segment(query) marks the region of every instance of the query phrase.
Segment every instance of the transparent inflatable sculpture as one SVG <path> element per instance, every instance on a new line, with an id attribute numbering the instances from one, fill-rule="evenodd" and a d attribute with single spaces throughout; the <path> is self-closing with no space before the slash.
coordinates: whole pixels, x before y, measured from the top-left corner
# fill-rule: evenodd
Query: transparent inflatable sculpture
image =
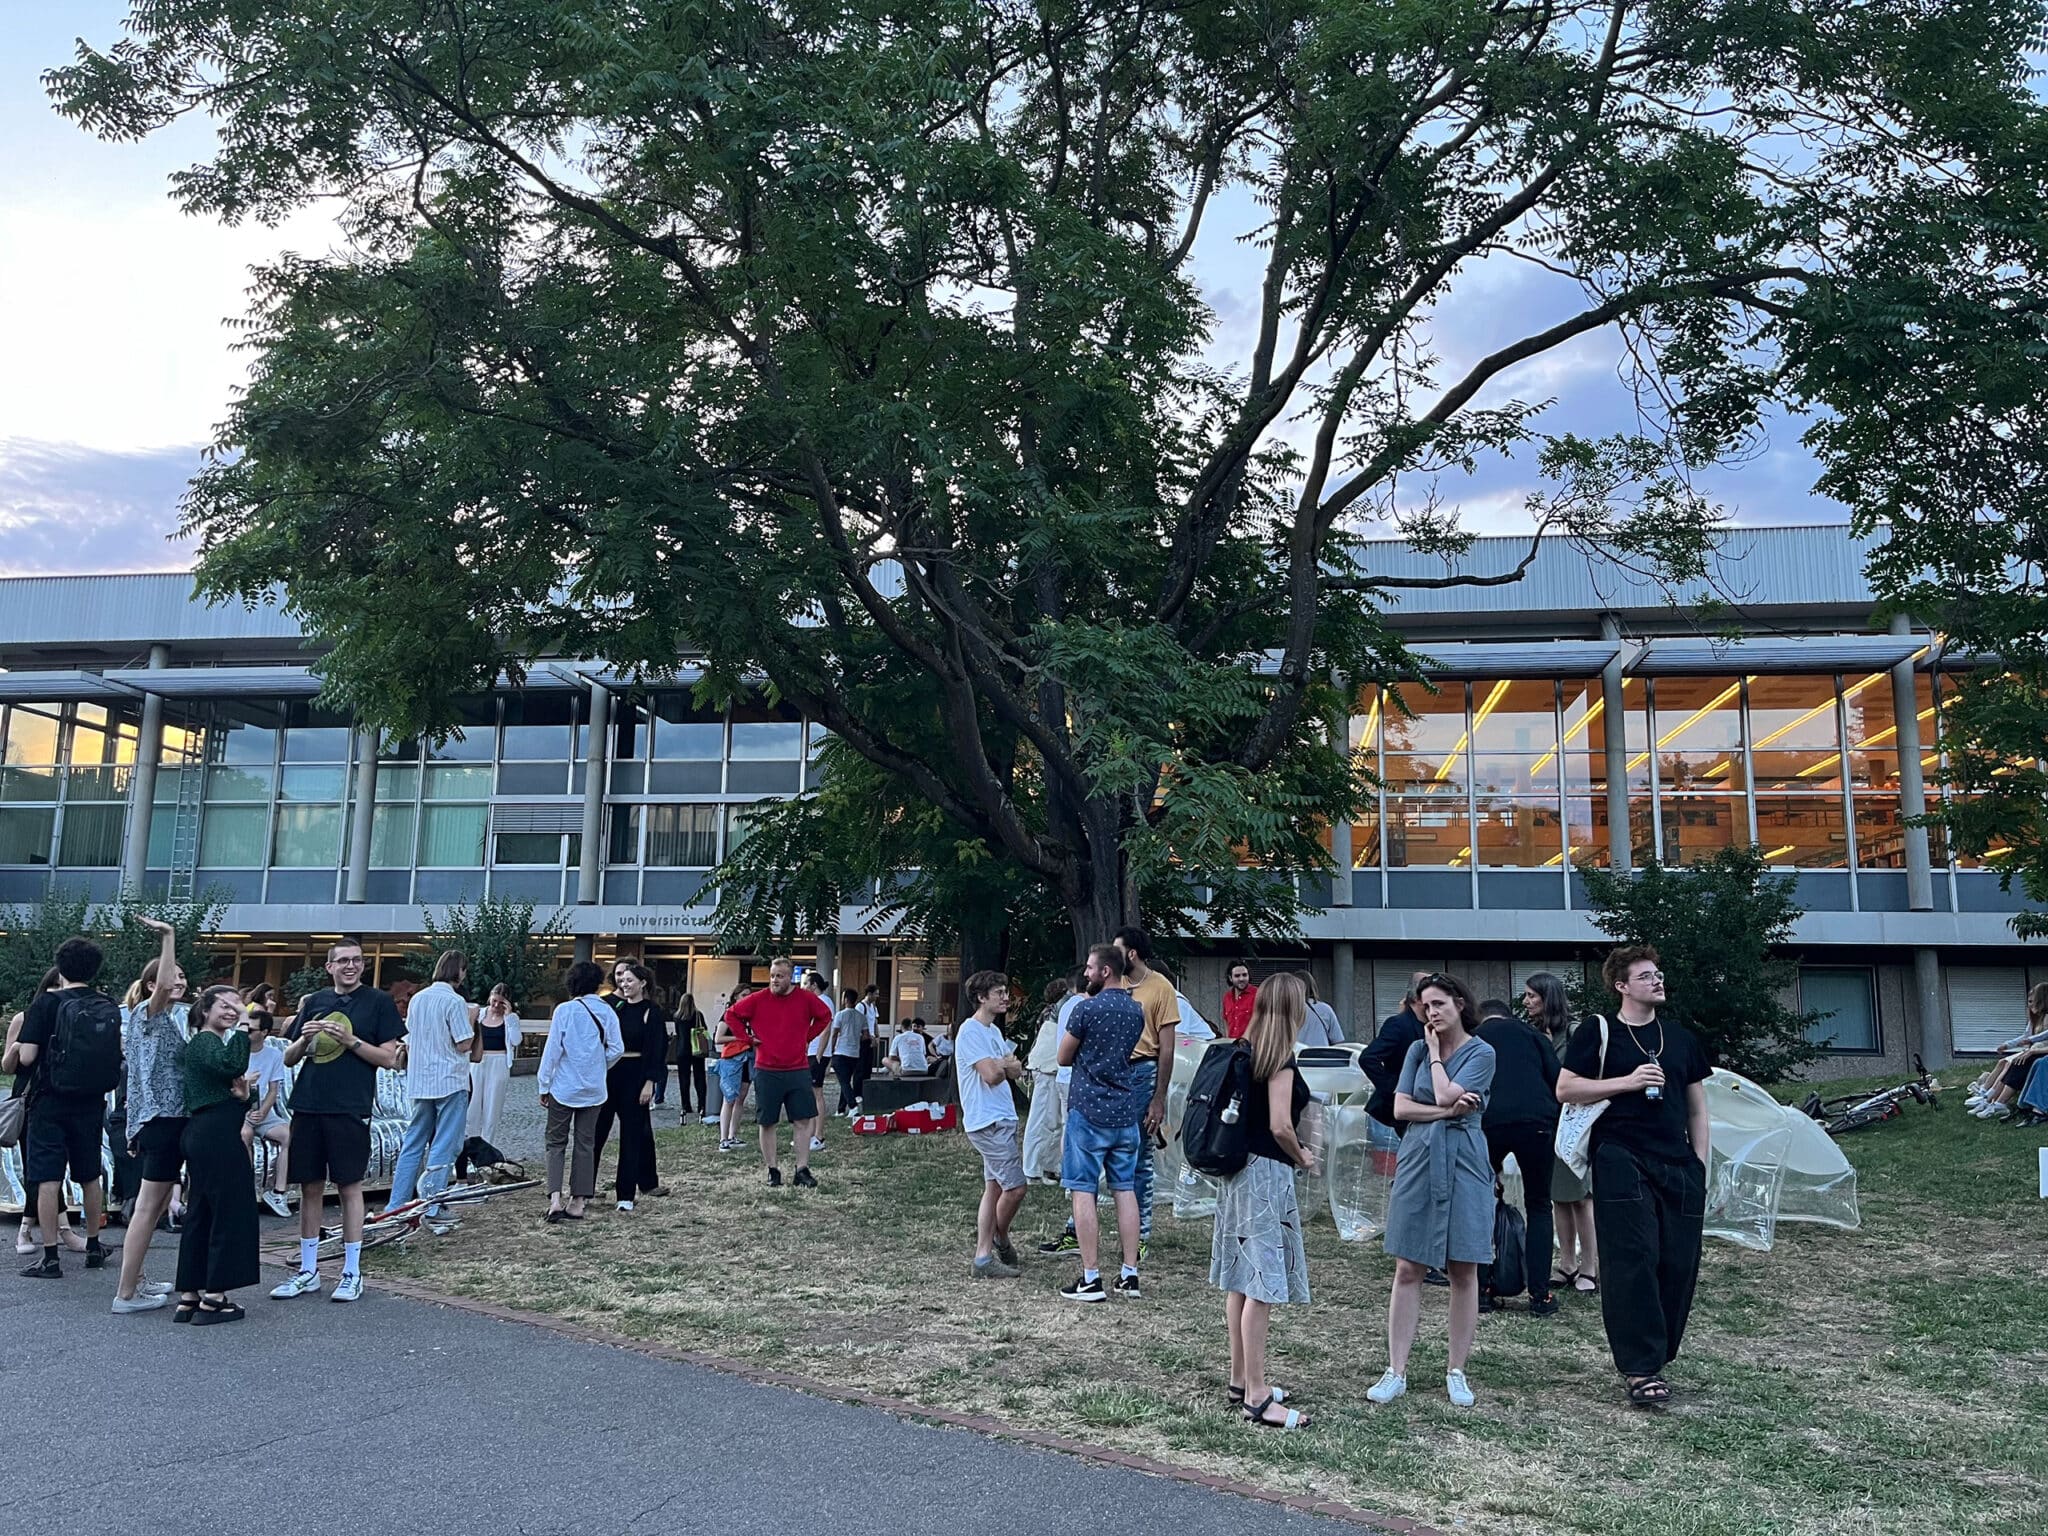
<path id="1" fill-rule="evenodd" d="M 1399 1142 L 1391 1129 L 1370 1118 L 1364 1110 L 1369 1095 L 1359 1092 L 1331 1106 L 1324 1162 L 1327 1172 L 1329 1207 L 1340 1238 L 1351 1243 L 1367 1241 L 1383 1233 Z"/>

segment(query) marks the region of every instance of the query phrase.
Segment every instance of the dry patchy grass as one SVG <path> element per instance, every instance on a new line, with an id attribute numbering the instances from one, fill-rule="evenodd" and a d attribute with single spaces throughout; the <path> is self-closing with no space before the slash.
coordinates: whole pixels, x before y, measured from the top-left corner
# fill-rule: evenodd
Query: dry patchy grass
<path id="1" fill-rule="evenodd" d="M 1376 1244 L 1342 1244 L 1325 1216 L 1309 1228 L 1313 1307 L 1275 1311 L 1274 1370 L 1318 1421 L 1293 1437 L 1261 1433 L 1225 1414 L 1221 1299 L 1206 1285 L 1209 1227 L 1159 1214 L 1143 1302 L 1078 1308 L 1055 1296 L 1073 1265 L 1028 1252 L 1064 1218 L 1064 1196 L 1034 1188 L 1018 1225 L 1027 1271 L 1018 1282 L 974 1283 L 967 1275 L 979 1166 L 963 1137 L 856 1139 L 837 1127 L 815 1164 L 822 1190 L 768 1189 L 753 1153 L 720 1155 L 709 1129 L 661 1133 L 661 1160 L 675 1194 L 625 1217 L 594 1201 L 588 1222 L 551 1227 L 536 1219 L 540 1203 L 491 1205 L 411 1253 L 373 1252 L 371 1265 L 456 1293 L 939 1406 L 983 1412 L 1290 1492 L 1309 1492 L 1479 1532 L 1782 1536 L 1870 1532 L 1892 1536 L 2034 1528 L 2048 1464 L 2040 1427 L 2048 1420 L 2048 1323 L 2032 1136 L 1965 1120 L 1953 1108 L 1874 1129 L 1848 1145 L 1863 1177 L 1865 1227 L 1858 1233 L 1787 1226 L 1769 1256 L 1711 1241 L 1671 1412 L 1653 1417 L 1626 1408 L 1605 1353 L 1596 1305 L 1572 1299 L 1549 1321 L 1516 1310 L 1484 1317 L 1470 1372 L 1480 1406 L 1459 1414 L 1441 1396 L 1445 1293 L 1428 1291 L 1409 1398 L 1380 1410 L 1362 1398 L 1384 1363 L 1384 1308 L 1392 1265 Z"/>

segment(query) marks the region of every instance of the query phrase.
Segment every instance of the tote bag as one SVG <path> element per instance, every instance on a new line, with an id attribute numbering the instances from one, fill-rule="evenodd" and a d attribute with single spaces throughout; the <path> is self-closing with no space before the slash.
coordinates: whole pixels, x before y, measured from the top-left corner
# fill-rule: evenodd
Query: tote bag
<path id="1" fill-rule="evenodd" d="M 1561 1113 L 1554 1140 L 1555 1155 L 1580 1179 L 1587 1177 L 1590 1155 L 1590 1139 L 1593 1125 L 1609 1106 L 1610 1100 L 1601 1100 L 1593 1103 L 1565 1105 Z M 1596 1015 L 1600 1032 L 1599 1069 L 1603 1078 L 1609 1041 L 1609 1024 L 1604 1015 Z"/>

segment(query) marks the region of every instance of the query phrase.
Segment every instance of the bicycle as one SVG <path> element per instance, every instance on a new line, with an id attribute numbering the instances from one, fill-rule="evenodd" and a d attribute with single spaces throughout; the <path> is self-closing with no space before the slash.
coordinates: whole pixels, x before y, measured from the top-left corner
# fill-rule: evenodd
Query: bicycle
<path id="1" fill-rule="evenodd" d="M 1938 1109 L 1941 1085 L 1926 1068 L 1921 1058 L 1916 1054 L 1912 1063 L 1919 1074 L 1917 1078 L 1873 1094 L 1855 1095 L 1824 1099 L 1817 1093 L 1810 1096 L 1801 1107 L 1803 1112 L 1820 1123 L 1831 1137 L 1838 1137 L 1849 1132 L 1899 1117 L 1908 1101 Z"/>
<path id="2" fill-rule="evenodd" d="M 493 1196 L 539 1188 L 541 1180 L 529 1178 L 492 1183 L 472 1183 L 450 1186 L 435 1197 L 420 1197 L 365 1219 L 361 1247 L 368 1249 L 407 1242 L 423 1228 L 439 1236 L 458 1223 L 460 1208 L 477 1205 Z M 340 1257 L 344 1245 L 342 1227 L 322 1225 L 318 1253 L 323 1260 Z M 445 1216 L 429 1218 L 427 1212 L 436 1205 L 444 1209 Z"/>

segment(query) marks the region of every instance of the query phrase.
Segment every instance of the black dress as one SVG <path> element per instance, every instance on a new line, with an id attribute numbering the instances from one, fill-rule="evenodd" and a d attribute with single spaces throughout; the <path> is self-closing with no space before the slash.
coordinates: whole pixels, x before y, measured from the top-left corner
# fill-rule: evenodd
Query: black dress
<path id="1" fill-rule="evenodd" d="M 614 1119 L 619 1124 L 619 1146 L 615 1185 L 617 1200 L 628 1201 L 659 1186 L 650 1107 L 640 1102 L 641 1091 L 665 1078 L 669 1023 L 665 1012 L 650 999 L 629 1003 L 615 996 L 610 1000 L 619 1020 L 625 1054 L 607 1072 L 607 1097 L 599 1112 L 595 1135 L 596 1156 L 601 1159 Z"/>
<path id="2" fill-rule="evenodd" d="M 247 1105 L 232 1093 L 232 1083 L 248 1070 L 248 1035 L 236 1029 L 223 1038 L 203 1029 L 187 1045 L 184 1056 L 188 1115 L 182 1143 L 192 1186 L 177 1261 L 176 1286 L 181 1293 L 224 1292 L 256 1283 L 259 1277 L 259 1231 L 252 1162 L 239 1134 Z"/>

